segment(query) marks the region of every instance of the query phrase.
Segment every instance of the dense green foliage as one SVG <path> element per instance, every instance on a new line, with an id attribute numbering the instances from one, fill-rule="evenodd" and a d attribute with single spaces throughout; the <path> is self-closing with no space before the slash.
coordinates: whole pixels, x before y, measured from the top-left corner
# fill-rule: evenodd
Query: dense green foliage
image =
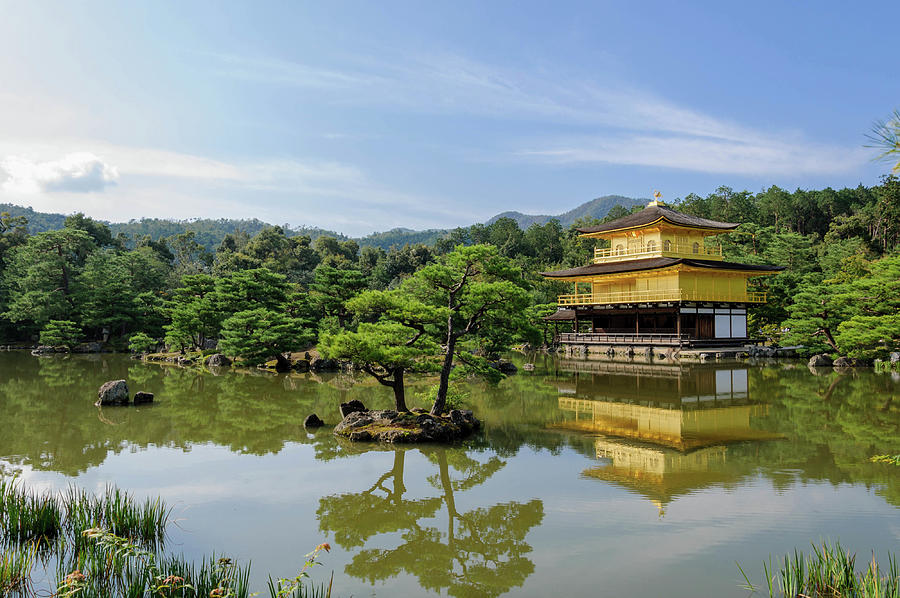
<path id="1" fill-rule="evenodd" d="M 543 279 L 539 272 L 589 263 L 596 241 L 581 239 L 576 228 L 599 221 L 583 218 L 566 227 L 554 218 L 522 228 L 508 216 L 427 237 L 434 243 L 384 247 L 366 241 L 250 221 L 132 222 L 130 228 L 112 227 L 78 214 L 56 221 L 22 209 L 0 217 L 0 340 L 34 342 L 50 320 L 74 322 L 83 332 L 83 340 L 97 340 L 107 333 L 114 342 L 140 332 L 164 341 L 174 350 L 207 348 L 227 336 L 226 348 L 251 362 L 261 361 L 316 342 L 319 333 L 358 332 L 359 324 L 378 324 L 382 316 L 362 315 L 349 306 L 364 291 L 398 290 L 423 305 L 455 311 L 449 329 L 431 336 L 447 356 L 448 337 L 468 328 L 457 355 L 467 367 L 479 364 L 472 355 L 491 355 L 515 341 L 540 340 L 518 315 L 533 323 L 552 309 L 558 294 L 571 291 L 567 284 Z M 780 275 L 753 279 L 754 289 L 768 291 L 769 302 L 751 311 L 750 334 L 836 354 L 865 358 L 883 357 L 900 344 L 897 281 L 900 270 L 900 180 L 890 175 L 874 187 L 788 191 L 775 187 L 757 193 L 721 188 L 706 197 L 690 195 L 672 205 L 677 210 L 715 220 L 743 223 L 733 234 L 719 236 L 726 260 L 786 267 Z M 466 266 L 458 261 L 460 246 L 489 252 L 501 269 L 482 268 L 473 279 L 469 297 L 454 306 L 449 288 Z M 478 305 L 480 300 L 493 306 L 469 327 L 464 305 Z M 266 329 L 249 328 L 248 312 L 265 313 Z M 641 207 L 605 206 L 608 221 Z M 252 349 L 246 337 L 267 338 L 265 349 Z M 302 342 L 287 342 L 282 334 L 298 334 Z"/>
<path id="2" fill-rule="evenodd" d="M 40 344 L 56 347 L 64 347 L 70 349 L 78 343 L 81 335 L 81 331 L 75 323 L 67 320 L 50 320 L 41 331 L 39 337 Z"/>

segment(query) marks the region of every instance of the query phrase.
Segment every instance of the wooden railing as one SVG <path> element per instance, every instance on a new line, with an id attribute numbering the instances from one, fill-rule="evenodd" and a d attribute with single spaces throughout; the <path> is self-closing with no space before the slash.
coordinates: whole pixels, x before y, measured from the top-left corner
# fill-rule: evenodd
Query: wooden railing
<path id="1" fill-rule="evenodd" d="M 664 345 L 679 346 L 690 339 L 689 335 L 646 333 L 630 333 L 626 334 L 610 333 L 558 333 L 557 342 L 568 343 L 627 345 Z"/>
<path id="2" fill-rule="evenodd" d="M 722 260 L 722 250 L 721 246 L 706 247 L 702 245 L 697 246 L 672 244 L 667 247 L 663 245 L 643 246 L 639 248 L 621 249 L 610 248 L 594 250 L 594 263 L 605 263 L 625 260 L 642 259 L 657 257 L 691 257 L 701 259 Z"/>
<path id="3" fill-rule="evenodd" d="M 766 303 L 766 292 L 724 293 L 712 293 L 678 289 L 668 290 L 637 290 L 617 292 L 573 294 L 558 296 L 558 303 L 561 306 L 594 305 L 611 304 L 678 301 L 700 301 L 709 302 L 713 301 L 751 303 Z"/>

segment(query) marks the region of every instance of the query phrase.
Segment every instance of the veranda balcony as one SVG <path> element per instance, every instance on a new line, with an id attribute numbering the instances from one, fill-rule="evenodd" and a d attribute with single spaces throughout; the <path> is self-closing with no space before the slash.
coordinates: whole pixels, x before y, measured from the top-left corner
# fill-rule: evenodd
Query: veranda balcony
<path id="1" fill-rule="evenodd" d="M 722 249 L 720 245 L 707 247 L 697 243 L 686 245 L 667 243 L 660 245 L 649 242 L 646 246 L 627 248 L 622 247 L 602 249 L 598 248 L 594 250 L 594 263 L 599 264 L 626 260 L 645 259 L 659 257 L 688 258 L 722 260 Z"/>
<path id="2" fill-rule="evenodd" d="M 677 289 L 665 290 L 635 290 L 619 292 L 591 293 L 570 294 L 558 296 L 558 305 L 565 306 L 600 305 L 630 303 L 692 301 L 705 302 L 763 303 L 767 300 L 765 292 L 755 292 L 715 293 Z"/>

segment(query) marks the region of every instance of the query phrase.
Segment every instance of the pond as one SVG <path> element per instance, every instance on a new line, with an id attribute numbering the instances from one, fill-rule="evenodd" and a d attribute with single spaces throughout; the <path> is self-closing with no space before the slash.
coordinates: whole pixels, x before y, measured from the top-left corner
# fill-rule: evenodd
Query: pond
<path id="1" fill-rule="evenodd" d="M 334 438 L 328 428 L 309 434 L 302 420 L 313 411 L 330 424 L 338 422 L 338 403 L 355 398 L 374 408 L 391 405 L 390 390 L 354 375 L 210 373 L 134 361 L 119 355 L 33 357 L 26 353 L 0 353 L 0 472 L 17 475 L 32 488 L 63 488 L 72 484 L 100 493 L 110 483 L 140 496 L 160 496 L 175 509 L 166 549 L 193 557 L 215 552 L 253 563 L 253 589 L 264 590 L 267 575 L 294 576 L 312 547 L 327 540 L 333 548 L 312 575 L 319 582 L 333 571 L 336 596 L 406 596 L 432 594 L 459 596 L 746 596 L 736 562 L 761 582 L 762 560 L 826 540 L 838 540 L 865 560 L 897 549 L 900 532 L 900 467 L 868 462 L 873 454 L 900 454 L 900 376 L 866 371 L 813 373 L 800 363 L 687 365 L 563 360 L 539 354 L 534 372 L 521 371 L 495 386 L 476 381 L 463 383 L 469 405 L 485 422 L 483 434 L 452 447 L 352 445 Z M 124 377 L 131 389 L 156 393 L 155 405 L 98 409 L 92 405 L 102 381 Z M 428 388 L 434 380 L 413 378 L 409 396 Z"/>

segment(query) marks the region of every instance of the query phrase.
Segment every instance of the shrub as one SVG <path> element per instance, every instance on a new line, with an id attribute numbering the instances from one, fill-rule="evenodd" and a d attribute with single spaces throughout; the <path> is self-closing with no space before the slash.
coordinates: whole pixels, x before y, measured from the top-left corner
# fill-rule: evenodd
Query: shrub
<path id="1" fill-rule="evenodd" d="M 73 322 L 68 320 L 50 320 L 40 332 L 39 340 L 41 344 L 56 347 L 62 346 L 69 349 L 78 344 L 81 337 L 81 331 L 77 325 Z"/>
<path id="2" fill-rule="evenodd" d="M 145 333 L 139 332 L 134 334 L 129 338 L 128 347 L 131 352 L 138 353 L 145 353 L 149 352 L 157 346 L 157 340 Z"/>

